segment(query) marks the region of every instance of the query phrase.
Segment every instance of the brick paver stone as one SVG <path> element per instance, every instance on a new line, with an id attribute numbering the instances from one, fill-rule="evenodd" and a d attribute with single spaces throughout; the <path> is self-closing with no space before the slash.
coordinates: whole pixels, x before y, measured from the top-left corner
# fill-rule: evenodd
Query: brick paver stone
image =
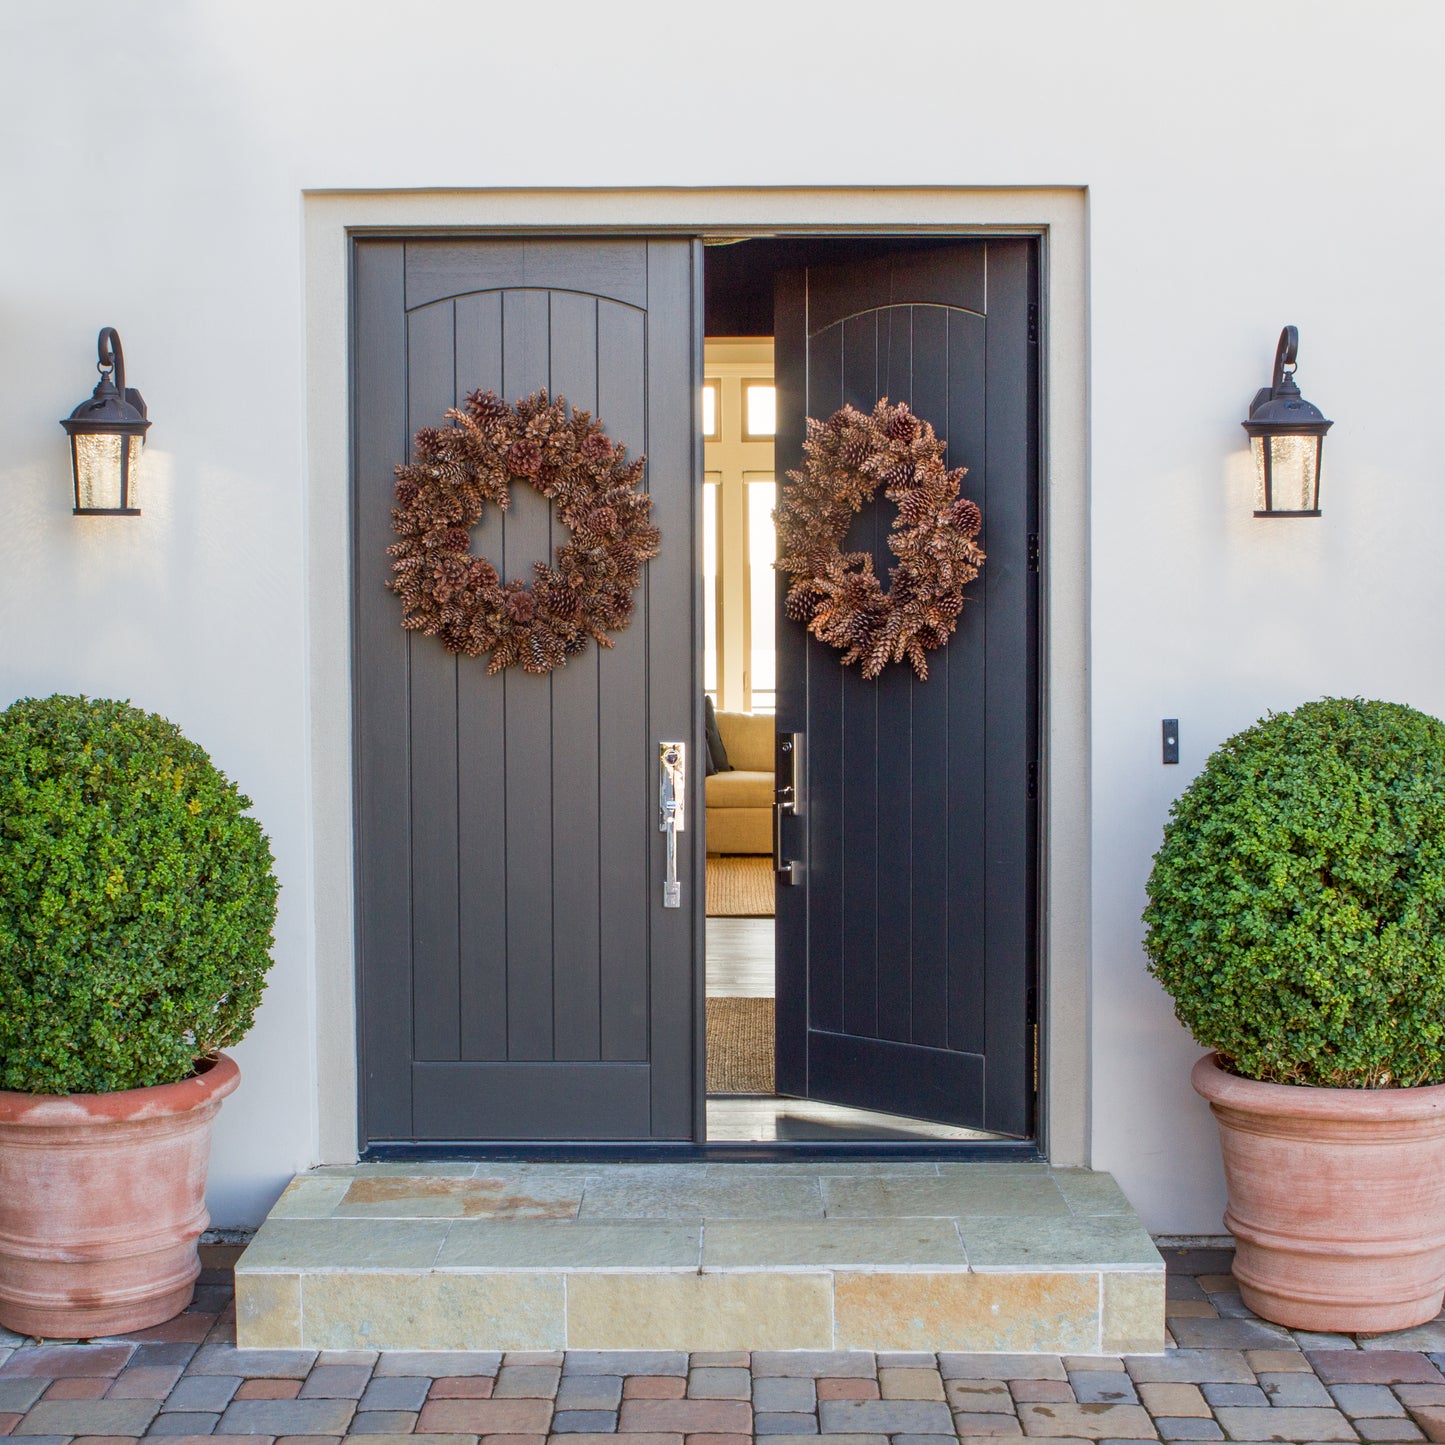
<path id="1" fill-rule="evenodd" d="M 1406 1411 L 1395 1391 L 1384 1385 L 1364 1384 L 1332 1385 L 1327 1392 L 1334 1405 L 1350 1417 L 1403 1417 Z"/>
<path id="2" fill-rule="evenodd" d="M 1174 1318 L 1169 1327 L 1178 1345 L 1189 1348 L 1240 1350 L 1258 1348 L 1284 1348 L 1292 1343 L 1292 1337 L 1284 1328 L 1251 1318 L 1214 1318 Z"/>
<path id="3" fill-rule="evenodd" d="M 1261 1388 L 1256 1384 L 1206 1382 L 1201 1385 L 1201 1392 L 1212 1407 L 1230 1406 L 1239 1407 L 1263 1407 L 1269 1405 L 1270 1401 Z"/>
<path id="4" fill-rule="evenodd" d="M 42 1378 L 18 1378 L 16 1379 L 0 1379 L 0 1412 L 11 1412 L 22 1413 L 30 1408 L 43 1394 L 49 1382 Z"/>
<path id="5" fill-rule="evenodd" d="M 125 1400 L 57 1401 L 37 1403 L 13 1430 L 12 1435 L 141 1435 L 159 1411 L 157 1401 L 144 1399 Z"/>
<path id="6" fill-rule="evenodd" d="M 686 1378 L 673 1376 L 625 1375 L 623 1382 L 623 1399 L 681 1399 L 686 1393 Z"/>
<path id="7" fill-rule="evenodd" d="M 238 1376 L 194 1376 L 182 1378 L 161 1404 L 162 1412 L 184 1411 L 219 1412 L 225 1409 L 243 1382 Z"/>
<path id="8" fill-rule="evenodd" d="M 1224 1406 L 1216 1410 L 1217 1421 L 1234 1440 L 1333 1441 L 1352 1441 L 1358 1438 L 1348 1420 L 1335 1409 L 1294 1408 L 1290 1407 L 1266 1408 L 1234 1407 Z"/>
<path id="9" fill-rule="evenodd" d="M 136 1347 L 130 1344 L 111 1345 L 85 1345 L 39 1346 L 17 1350 L 0 1368 L 0 1379 L 39 1377 L 51 1380 L 76 1376 L 114 1376 L 128 1363 Z"/>
<path id="10" fill-rule="evenodd" d="M 374 1368 L 374 1377 L 401 1375 L 449 1377 L 470 1376 L 496 1376 L 503 1358 L 500 1352 L 490 1351 L 429 1352 L 425 1351 L 392 1351 L 381 1353 Z"/>
<path id="11" fill-rule="evenodd" d="M 778 1413 L 762 1413 L 754 1412 L 753 1433 L 755 1438 L 782 1436 L 816 1436 L 820 1429 L 815 1415 L 790 1412 Z"/>
<path id="12" fill-rule="evenodd" d="M 954 1417 L 955 1429 L 960 1437 L 967 1438 L 978 1436 L 1022 1436 L 1022 1427 L 1014 1414 L 957 1412 Z"/>
<path id="13" fill-rule="evenodd" d="M 689 1369 L 689 1357 L 685 1351 L 592 1351 L 581 1350 L 567 1352 L 563 1371 L 568 1374 L 649 1375 L 686 1376 Z"/>
<path id="14" fill-rule="evenodd" d="M 1255 1376 L 1241 1351 L 1232 1350 L 1176 1349 L 1164 1355 L 1128 1357 L 1125 1362 L 1127 1371 L 1136 1384 L 1158 1382 L 1195 1383 L 1231 1383 L 1254 1384 Z"/>
<path id="15" fill-rule="evenodd" d="M 876 1380 L 861 1378 L 820 1378 L 814 1383 L 818 1400 L 865 1399 L 879 1399 L 880 1393 Z M 755 1395 L 757 1386 L 762 1381 L 755 1381 Z"/>
<path id="16" fill-rule="evenodd" d="M 184 1437 L 208 1436 L 213 1433 L 220 1420 L 220 1412 L 183 1412 L 162 1413 L 152 1422 L 147 1432 L 149 1436 Z"/>
<path id="17" fill-rule="evenodd" d="M 1402 1384 L 1395 1387 L 1393 1393 L 1407 1406 L 1420 1405 L 1445 1406 L 1445 1386 L 1430 1385 Z"/>
<path id="18" fill-rule="evenodd" d="M 1365 1418 L 1352 1422 L 1362 1440 L 1395 1442 L 1423 1440 L 1427 1437 L 1409 1422 L 1396 1419 Z"/>
<path id="19" fill-rule="evenodd" d="M 182 1365 L 131 1365 L 122 1371 L 114 1380 L 107 1391 L 107 1398 L 164 1398 L 181 1377 Z"/>
<path id="20" fill-rule="evenodd" d="M 607 1434 L 615 1430 L 617 1417 L 615 1411 L 601 1410 L 559 1411 L 554 1414 L 551 1426 L 552 1433 L 569 1435 L 593 1433 Z"/>
<path id="21" fill-rule="evenodd" d="M 621 1376 L 578 1375 L 562 1377 L 556 1398 L 557 1410 L 617 1410 L 621 1400 L 623 1381 Z"/>
<path id="22" fill-rule="evenodd" d="M 945 1398 L 953 1410 L 968 1413 L 1014 1413 L 1014 1401 L 1007 1384 L 999 1380 L 949 1380 L 945 1386 Z"/>
<path id="23" fill-rule="evenodd" d="M 1133 1383 L 1127 1373 L 1121 1371 L 1071 1371 L 1069 1378 L 1077 1402 L 1083 1404 L 1137 1404 L 1139 1399 Z"/>
<path id="24" fill-rule="evenodd" d="M 877 1369 L 875 1357 L 871 1352 L 821 1351 L 764 1351 L 752 1353 L 752 1373 L 757 1377 L 780 1376 L 839 1377 L 876 1377 Z"/>
<path id="25" fill-rule="evenodd" d="M 1427 1439 L 1434 1441 L 1445 1441 L 1445 1407 L 1426 1405 L 1410 1405 L 1409 1411 L 1415 1422 L 1424 1433 Z"/>
<path id="26" fill-rule="evenodd" d="M 1055 1356 L 1000 1354 L 965 1354 L 946 1352 L 937 1356 L 940 1373 L 945 1380 L 956 1379 L 1048 1380 L 1067 1381 L 1067 1374 L 1062 1360 Z"/>
<path id="27" fill-rule="evenodd" d="M 209 1343 L 202 1346 L 187 1367 L 187 1374 L 209 1374 L 234 1375 L 250 1378 L 259 1377 L 304 1379 L 314 1364 L 318 1352 L 307 1350 L 239 1350 L 231 1343 Z"/>
<path id="28" fill-rule="evenodd" d="M 752 1407 L 744 1401 L 728 1400 L 685 1399 L 666 1400 L 623 1398 L 619 1415 L 619 1430 L 623 1432 L 635 1431 L 701 1433 L 749 1433 L 752 1425 Z"/>
<path id="29" fill-rule="evenodd" d="M 693 1351 L 690 1356 L 690 1368 L 715 1367 L 730 1367 L 749 1368 L 751 1356 L 749 1351 Z"/>
<path id="30" fill-rule="evenodd" d="M 880 1366 L 878 1373 L 881 1398 L 887 1399 L 941 1400 L 945 1398 L 942 1378 L 934 1364 L 927 1368 Z"/>
<path id="31" fill-rule="evenodd" d="M 329 1365 L 318 1363 L 308 1375 L 300 1393 L 300 1398 L 319 1398 L 358 1399 L 365 1390 L 370 1380 L 372 1371 L 371 1365 Z"/>
<path id="32" fill-rule="evenodd" d="M 1195 1384 L 1167 1383 L 1146 1383 L 1138 1386 L 1138 1393 L 1145 1408 L 1154 1416 L 1211 1418 L 1211 1411 L 1200 1388 Z"/>
<path id="33" fill-rule="evenodd" d="M 1218 1441 L 1224 1439 L 1224 1432 L 1214 1418 L 1184 1417 L 1155 1417 L 1155 1425 L 1161 1439 L 1168 1441 Z"/>
<path id="34" fill-rule="evenodd" d="M 244 1380 L 233 1398 L 238 1399 L 291 1399 L 298 1396 L 303 1382 L 298 1379 L 283 1379 L 262 1378 Z"/>
<path id="35" fill-rule="evenodd" d="M 429 1400 L 420 1413 L 417 1425 L 417 1433 L 509 1434 L 546 1433 L 554 1409 L 551 1399 L 513 1397 L 505 1399 L 451 1399 Z"/>
<path id="36" fill-rule="evenodd" d="M 1335 1402 L 1314 1373 L 1286 1372 L 1264 1372 L 1259 1375 L 1260 1386 L 1272 1406 L 1280 1407 L 1293 1406 L 1334 1408 Z"/>
<path id="37" fill-rule="evenodd" d="M 523 1364 L 511 1365 L 509 1355 L 496 1378 L 496 1383 L 492 1393 L 494 1398 L 538 1398 L 551 1399 L 557 1392 L 561 1376 L 561 1366 Z"/>
<path id="38" fill-rule="evenodd" d="M 687 1394 L 689 1398 L 746 1400 L 750 1398 L 752 1387 L 752 1378 L 748 1369 L 732 1367 L 705 1367 L 692 1369 L 688 1375 Z"/>
<path id="39" fill-rule="evenodd" d="M 1019 1417 L 1025 1433 L 1031 1436 L 1069 1437 L 1094 1440 L 1115 1439 L 1156 1439 L 1154 1426 L 1143 1406 L 1128 1404 L 1059 1404 L 1031 1403 L 1019 1405 Z"/>
<path id="40" fill-rule="evenodd" d="M 47 1400 L 76 1400 L 99 1399 L 107 1394 L 113 1380 L 106 1376 L 85 1376 L 65 1378 L 53 1381 L 46 1389 L 43 1398 Z"/>
<path id="41" fill-rule="evenodd" d="M 495 1380 L 489 1376 L 473 1376 L 464 1375 L 440 1377 L 432 1381 L 428 1395 L 429 1399 L 481 1399 L 490 1398 L 494 1390 Z"/>
<path id="42" fill-rule="evenodd" d="M 428 1378 L 396 1376 L 371 1380 L 358 1403 L 358 1411 L 418 1411 L 426 1399 L 432 1382 Z"/>
<path id="43" fill-rule="evenodd" d="M 810 1413 L 815 1410 L 821 1383 L 816 1384 L 812 1379 L 799 1377 L 764 1377 L 752 1382 L 752 1397 L 754 1409 L 758 1412 L 795 1412 Z"/>
<path id="44" fill-rule="evenodd" d="M 1420 1353 L 1401 1351 L 1369 1350 L 1365 1351 L 1307 1351 L 1307 1357 L 1319 1378 L 1326 1383 L 1431 1384 L 1439 1385 L 1445 1382 L 1439 1370 Z"/>
<path id="45" fill-rule="evenodd" d="M 1245 1351 L 1245 1358 L 1251 1369 L 1259 1373 L 1276 1372 L 1311 1372 L 1311 1366 L 1301 1350 L 1261 1349 Z"/>
<path id="46" fill-rule="evenodd" d="M 355 1415 L 348 1429 L 348 1435 L 411 1434 L 417 1420 L 417 1412 L 400 1410 L 375 1410 Z"/>
<path id="47" fill-rule="evenodd" d="M 953 1432 L 952 1413 L 943 1401 L 911 1400 L 844 1401 L 819 1402 L 819 1418 L 822 1431 L 829 1433 L 873 1432 L 939 1434 Z"/>
<path id="48" fill-rule="evenodd" d="M 353 1401 L 336 1399 L 298 1399 L 288 1400 L 233 1400 L 224 1413 L 218 1429 L 222 1433 L 274 1435 L 327 1434 L 344 1434 L 355 1408 Z"/>

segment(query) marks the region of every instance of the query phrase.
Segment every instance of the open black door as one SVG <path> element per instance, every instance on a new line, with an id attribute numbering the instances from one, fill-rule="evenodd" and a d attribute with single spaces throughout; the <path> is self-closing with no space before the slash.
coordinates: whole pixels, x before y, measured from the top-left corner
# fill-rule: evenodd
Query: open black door
<path id="1" fill-rule="evenodd" d="M 964 490 L 982 509 L 985 564 L 948 646 L 930 654 L 926 683 L 901 663 L 871 682 L 778 611 L 779 745 L 802 733 L 799 813 L 782 819 L 781 853 L 800 862 L 796 885 L 779 884 L 777 907 L 777 1080 L 781 1093 L 1025 1137 L 1033 1128 L 1037 585 L 1036 249 L 1029 240 L 978 240 L 883 251 L 874 258 L 788 270 L 776 279 L 777 476 L 800 464 L 806 417 L 825 418 L 847 402 L 869 411 L 881 396 L 906 403 L 948 443 L 948 465 L 969 468 Z M 893 506 L 880 495 L 855 521 L 846 548 L 872 552 L 878 576 L 888 577 Z"/>
<path id="2" fill-rule="evenodd" d="M 689 1140 L 695 1135 L 694 966 L 701 869 L 697 826 L 678 836 L 679 906 L 663 906 L 664 837 L 659 832 L 659 741 L 692 739 L 700 703 L 694 684 L 694 511 L 698 486 L 694 413 L 700 380 L 699 245 L 687 239 L 359 239 L 354 246 L 354 704 L 362 1141 L 369 1149 L 492 1141 Z M 488 677 L 487 658 L 453 657 L 436 638 L 402 630 L 399 601 L 386 591 L 395 465 L 408 459 L 416 429 L 436 425 L 474 389 L 494 389 L 511 403 L 543 387 L 601 418 L 613 439 L 648 457 L 647 480 L 662 551 L 647 567 L 631 623 L 607 650 L 593 645 L 547 676 L 512 668 Z M 472 549 L 523 581 L 568 535 L 546 500 L 520 485 L 505 516 L 490 507 L 473 532 Z M 694 766 L 692 815 L 700 815 L 702 769 Z"/>

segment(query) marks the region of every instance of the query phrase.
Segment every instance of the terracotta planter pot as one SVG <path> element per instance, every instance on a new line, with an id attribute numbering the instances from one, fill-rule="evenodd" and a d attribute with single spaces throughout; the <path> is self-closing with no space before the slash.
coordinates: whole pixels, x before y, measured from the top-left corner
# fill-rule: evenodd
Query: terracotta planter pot
<path id="1" fill-rule="evenodd" d="M 0 1091 L 0 1324 L 20 1333 L 46 1338 L 85 1338 L 142 1329 L 173 1317 L 188 1304 L 199 1269 L 197 1239 L 210 1220 L 203 1202 L 212 1122 L 223 1098 L 237 1087 L 240 1072 L 229 1056 L 222 1055 L 182 1083 L 97 1095 L 39 1095 Z"/>
<path id="2" fill-rule="evenodd" d="M 1339 1089 L 1259 1083 L 1223 1071 L 1211 1053 L 1194 1065 L 1191 1082 L 1210 1105 L 1219 1126 L 1229 1198 L 1224 1222 L 1238 1243 L 1234 1271 L 1244 1303 L 1265 1319 L 1294 1328 L 1333 1332 L 1387 1332 L 1423 1323 L 1439 1313 L 1445 1293 L 1445 1084 L 1403 1089 Z"/>

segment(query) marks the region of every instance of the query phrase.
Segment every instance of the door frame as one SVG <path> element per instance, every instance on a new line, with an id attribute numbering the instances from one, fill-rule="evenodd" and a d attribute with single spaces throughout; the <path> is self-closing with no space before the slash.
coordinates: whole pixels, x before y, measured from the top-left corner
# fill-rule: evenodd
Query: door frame
<path id="1" fill-rule="evenodd" d="M 352 238 L 359 235 L 686 234 L 704 237 L 771 235 L 1037 236 L 1041 267 L 1040 466 L 1042 557 L 1040 640 L 1039 1149 L 1056 1166 L 1088 1166 L 1091 941 L 1088 693 L 1086 192 L 1081 188 L 828 188 L 716 190 L 516 190 L 424 192 L 307 192 L 303 194 L 307 465 L 308 673 L 314 1032 L 318 1161 L 343 1164 L 357 1158 L 356 946 L 353 871 L 350 519 L 350 289 Z"/>

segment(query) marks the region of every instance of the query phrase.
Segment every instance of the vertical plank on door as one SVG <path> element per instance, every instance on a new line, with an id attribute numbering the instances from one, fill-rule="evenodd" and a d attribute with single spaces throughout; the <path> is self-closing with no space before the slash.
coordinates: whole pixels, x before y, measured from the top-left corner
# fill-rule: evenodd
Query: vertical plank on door
<path id="1" fill-rule="evenodd" d="M 691 741 L 700 700 L 696 695 L 696 567 L 692 540 L 698 503 L 693 384 L 700 370 L 701 337 L 670 320 L 678 315 L 697 316 L 694 287 L 701 284 L 700 242 L 648 241 L 647 396 L 649 475 L 659 477 L 652 516 L 664 539 L 659 556 L 650 563 L 645 583 L 648 595 L 687 600 L 685 615 L 648 627 L 648 725 L 653 745 L 664 739 Z M 690 1138 L 694 1125 L 691 1091 L 679 1090 L 672 1081 L 693 1074 L 695 1033 L 694 916 L 703 871 L 697 848 L 704 772 L 693 760 L 687 781 L 688 829 L 677 837 L 677 873 L 691 906 L 653 911 L 651 1012 L 649 1056 L 652 1062 L 652 1126 L 654 1138 Z M 657 899 L 663 882 L 663 836 L 654 829 L 649 898 Z M 662 486 L 661 478 L 687 478 L 687 486 Z M 658 775 L 655 751 L 650 776 Z"/>
<path id="2" fill-rule="evenodd" d="M 367 844 L 357 852 L 359 1014 L 364 1134 L 369 1137 L 409 1137 L 412 1127 L 410 1056 L 412 1037 L 410 880 L 411 836 L 408 779 L 393 763 L 407 754 L 409 738 L 407 635 L 400 626 L 400 603 L 383 588 L 390 573 L 385 549 L 395 538 L 390 519 L 394 464 L 407 454 L 404 246 L 398 242 L 371 242 L 355 250 L 353 281 L 356 300 L 354 441 L 356 461 L 353 517 L 355 596 L 353 672 L 359 766 L 356 778 L 356 828 Z"/>
<path id="3" fill-rule="evenodd" d="M 807 885 L 776 887 L 775 946 L 775 1037 L 776 1087 L 780 1094 L 806 1095 L 806 1032 L 818 1003 L 808 993 L 809 928 L 818 926 L 809 916 L 809 897 L 816 911 L 823 895 L 816 881 L 822 841 L 811 805 L 787 832 L 791 856 L 804 860 Z M 805 418 L 816 413 L 807 368 L 806 279 L 803 270 L 780 273 L 775 279 L 775 366 L 778 430 L 775 439 L 775 464 L 780 485 L 787 471 L 801 465 Z M 810 651 L 803 628 L 780 622 L 777 628 L 777 731 L 809 731 L 808 702 Z M 806 797 L 811 795 L 812 782 L 829 762 L 813 736 L 806 735 L 803 757 L 807 775 Z M 781 573 L 775 580 L 776 616 L 782 618 L 787 579 Z"/>
<path id="4" fill-rule="evenodd" d="M 550 903 L 553 880 L 552 846 L 551 679 L 514 666 L 505 671 L 505 720 L 508 1058 L 514 1061 L 550 1061 L 554 1056 L 553 917 Z M 550 298 L 546 291 L 525 289 L 503 292 L 504 396 L 513 402 L 549 385 Z M 531 566 L 550 557 L 550 514 L 544 500 L 529 487 L 513 482 L 511 507 L 504 525 L 504 578 L 531 581 Z"/>
<path id="5" fill-rule="evenodd" d="M 928 654 L 929 677 L 927 683 L 909 682 L 915 702 L 911 718 L 911 773 L 899 783 L 910 792 L 911 827 L 919 843 L 912 848 L 909 880 L 911 932 L 911 1042 L 935 1048 L 948 1048 L 947 1011 L 947 916 L 951 874 L 948 844 L 947 762 L 950 737 L 950 675 L 960 637 L 957 631 L 947 645 Z M 931 363 L 912 368 L 910 404 L 916 415 L 929 421 L 948 446 L 944 461 L 951 468 L 964 463 L 948 427 L 947 311 L 941 306 L 919 305 L 911 307 L 913 355 L 931 358 Z M 970 624 L 972 604 L 966 600 L 959 629 Z"/>
<path id="6" fill-rule="evenodd" d="M 413 631 L 408 636 L 411 651 L 412 893 L 413 1001 L 416 1060 L 452 1061 L 460 1057 L 458 928 L 457 659 L 435 639 Z M 456 402 L 454 304 L 445 299 L 409 313 L 407 381 L 408 431 L 448 425 L 444 415 Z"/>
<path id="7" fill-rule="evenodd" d="M 845 1024 L 846 1032 L 876 1038 L 878 1026 L 877 876 L 878 872 L 878 769 L 879 741 L 876 685 L 863 680 L 856 664 L 842 671 L 843 849 L 843 945 Z M 879 396 L 878 318 L 875 312 L 843 322 L 843 380 L 845 401 L 864 411 L 871 411 Z M 866 507 L 853 522 L 844 550 L 869 552 L 879 566 L 881 507 Z"/>
<path id="8" fill-rule="evenodd" d="M 846 679 L 836 651 L 812 638 L 794 623 L 781 623 L 779 635 L 798 632 L 806 674 L 805 714 L 797 724 L 806 730 L 805 754 L 809 775 L 806 809 L 808 833 L 807 883 L 804 894 L 808 901 L 809 950 L 814 956 L 836 959 L 840 966 L 816 972 L 802 988 L 809 1001 L 809 1025 L 826 1032 L 845 1031 L 844 979 L 845 940 L 843 691 Z M 824 421 L 844 404 L 843 328 L 841 322 L 827 327 L 808 342 L 806 365 L 807 387 L 806 416 Z M 777 344 L 782 344 L 790 319 L 779 317 Z M 792 455 L 801 466 L 801 436 Z M 807 295 L 811 315 L 812 295 L 810 270 Z M 781 377 L 785 368 L 779 363 L 776 370 Z"/>
<path id="9" fill-rule="evenodd" d="M 461 1058 L 471 1061 L 502 1061 L 507 1055 L 505 710 L 503 678 L 487 676 L 487 655 L 459 660 L 457 695 L 457 761 L 458 789 L 460 1010 Z M 491 390 L 502 395 L 502 293 L 493 291 L 456 299 L 456 365 L 458 393 L 463 400 L 469 392 Z M 500 565 L 503 555 L 501 510 L 489 504 L 472 532 L 472 551 Z"/>
<path id="10" fill-rule="evenodd" d="M 878 978 L 878 1037 L 903 1042 L 912 1040 L 912 982 L 914 970 L 910 913 L 912 853 L 929 845 L 932 837 L 915 829 L 912 808 L 913 698 L 918 682 L 907 659 L 900 663 L 889 663 L 872 685 L 876 698 L 878 751 L 876 773 L 877 862 L 876 891 Z M 912 402 L 913 370 L 912 307 L 895 305 L 880 310 L 879 392 L 893 404 Z M 879 487 L 869 508 L 874 514 L 878 540 L 877 572 L 885 591 L 891 586 L 890 571 L 897 559 L 887 543 L 898 508 Z"/>
<path id="11" fill-rule="evenodd" d="M 994 439 L 986 424 L 985 395 L 986 325 L 979 314 L 952 311 L 948 321 L 949 394 L 952 399 L 948 419 L 950 452 L 970 468 L 964 490 L 980 507 L 983 517 L 982 546 L 988 555 L 979 577 L 969 587 L 958 630 L 949 644 L 947 794 L 947 843 L 951 880 L 948 923 L 948 1047 L 980 1055 L 986 1049 L 985 1010 L 988 993 L 986 881 L 987 859 L 986 767 L 988 735 L 986 696 L 995 681 L 984 667 L 990 620 L 988 581 L 1000 561 L 993 554 L 990 537 L 1007 538 L 1005 526 L 995 524 L 990 484 Z"/>
<path id="12" fill-rule="evenodd" d="M 987 676 L 988 944 L 990 964 L 1029 958 L 1031 889 L 1023 882 L 1031 877 L 1028 787 L 1029 730 L 1020 723 L 1031 715 L 1029 652 L 1030 582 L 1027 553 L 1030 451 L 1030 392 L 1026 310 L 1029 299 L 1030 248 L 1025 241 L 990 242 L 988 252 L 989 283 L 987 421 L 990 450 L 991 507 L 996 528 L 1005 528 L 1010 546 L 985 569 L 991 621 L 987 639 Z M 1009 1080 L 1027 1068 L 1028 1028 L 1016 991 L 989 990 L 987 1009 L 988 1072 Z M 988 1087 L 986 1095 L 986 1126 L 1016 1134 L 1028 1130 L 1026 1090 Z"/>
<path id="13" fill-rule="evenodd" d="M 650 897 L 647 865 L 656 819 L 649 802 L 649 739 L 647 733 L 647 652 L 645 591 L 635 596 L 638 609 L 631 624 L 598 656 L 598 739 L 602 766 L 599 777 L 600 895 L 600 1022 L 602 1059 L 621 1063 L 648 1059 L 648 970 Z M 598 414 L 612 439 L 636 454 L 647 431 L 644 312 L 632 306 L 602 300 L 598 304 Z"/>
<path id="14" fill-rule="evenodd" d="M 554 1004 L 555 1057 L 560 1060 L 599 1060 L 600 1052 L 599 796 L 599 648 L 589 641 L 583 652 L 552 673 L 552 813 Z M 572 409 L 597 413 L 597 300 L 592 296 L 560 291 L 552 296 L 550 319 L 550 374 L 553 396 L 563 395 Z M 569 540 L 565 527 L 553 517 L 553 554 Z"/>

